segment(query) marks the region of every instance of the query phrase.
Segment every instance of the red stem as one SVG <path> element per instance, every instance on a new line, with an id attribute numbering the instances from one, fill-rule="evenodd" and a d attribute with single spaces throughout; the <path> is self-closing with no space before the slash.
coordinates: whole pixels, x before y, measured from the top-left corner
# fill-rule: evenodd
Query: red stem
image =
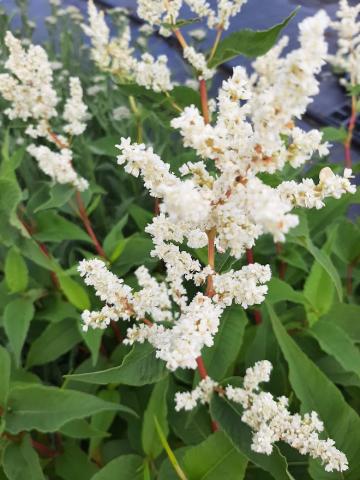
<path id="1" fill-rule="evenodd" d="M 205 124 L 207 124 L 210 122 L 210 118 L 208 105 L 208 101 L 207 90 L 206 81 L 202 78 L 199 82 L 200 92 L 201 106 Z"/>
<path id="2" fill-rule="evenodd" d="M 282 280 L 286 279 L 285 278 L 287 266 L 286 262 L 280 259 L 279 261 L 278 268 L 279 278 Z M 280 242 L 276 242 L 275 246 L 277 255 L 280 255 L 282 252 L 282 245 Z"/>
<path id="3" fill-rule="evenodd" d="M 253 264 L 254 262 L 254 260 L 253 249 L 247 249 L 246 251 L 246 255 L 248 264 Z"/>
<path id="4" fill-rule="evenodd" d="M 199 374 L 202 380 L 206 379 L 208 376 L 208 374 L 202 356 L 199 356 L 196 360 Z M 219 428 L 217 423 L 213 420 L 211 420 L 211 428 L 213 432 L 217 431 Z"/>
<path id="5" fill-rule="evenodd" d="M 105 252 L 102 247 L 95 234 L 88 216 L 83 202 L 79 190 L 76 193 L 76 199 L 78 207 L 79 214 L 87 232 L 90 237 L 95 248 L 99 256 L 103 257 L 105 259 L 107 258 Z"/>
<path id="6" fill-rule="evenodd" d="M 353 94 L 352 98 L 351 113 L 351 114 L 349 122 L 348 131 L 347 137 L 344 143 L 345 155 L 345 167 L 347 168 L 352 168 L 351 146 L 354 128 L 355 128 L 356 118 L 357 114 L 356 109 L 356 98 Z"/>
<path id="7" fill-rule="evenodd" d="M 33 439 L 31 439 L 31 441 L 33 448 L 37 450 L 37 451 L 42 457 L 47 458 L 52 458 L 56 457 L 60 455 L 60 452 L 56 450 L 53 450 L 41 443 L 40 443 Z"/>
<path id="8" fill-rule="evenodd" d="M 202 380 L 206 379 L 208 376 L 208 374 L 203 360 L 202 356 L 199 356 L 196 360 L 199 374 Z"/>
<path id="9" fill-rule="evenodd" d="M 111 323 L 110 324 L 113 331 L 116 339 L 118 343 L 122 343 L 123 339 L 121 332 L 119 327 L 115 321 L 111 321 Z"/>

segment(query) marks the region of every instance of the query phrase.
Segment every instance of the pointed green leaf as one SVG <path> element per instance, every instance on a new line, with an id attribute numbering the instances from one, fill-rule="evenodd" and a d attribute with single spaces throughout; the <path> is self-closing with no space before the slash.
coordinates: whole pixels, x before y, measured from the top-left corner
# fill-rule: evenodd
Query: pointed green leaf
<path id="1" fill-rule="evenodd" d="M 267 305 L 275 335 L 289 367 L 289 375 L 290 381 L 296 395 L 301 401 L 303 411 L 309 412 L 313 410 L 317 412 L 324 423 L 327 434 L 336 441 L 336 447 L 346 454 L 350 466 L 349 470 L 343 473 L 343 478 L 354 480 L 360 479 L 360 464 L 358 460 L 360 455 L 360 418 L 356 413 L 347 403 L 339 390 L 319 369 L 305 354 L 288 334 L 271 306 Z M 338 478 L 339 474 L 330 474 L 326 472 L 319 462 L 311 462 L 312 477 L 320 480 L 324 478 Z"/>
<path id="2" fill-rule="evenodd" d="M 136 343 L 133 347 L 131 351 L 126 355 L 121 365 L 105 370 L 90 373 L 69 375 L 70 379 L 87 383 L 104 384 L 117 383 L 135 386 L 140 386 L 156 382 L 162 379 L 167 373 L 164 362 L 156 358 L 154 348 L 148 343 L 140 344 Z"/>
<path id="3" fill-rule="evenodd" d="M 97 473 L 93 476 L 92 480 L 113 480 L 117 479 L 126 480 L 143 480 L 143 475 L 142 471 L 143 467 L 143 460 L 140 456 L 134 455 L 125 455 L 118 457 L 111 461 Z"/>
<path id="4" fill-rule="evenodd" d="M 346 333 L 346 332 L 335 324 L 324 320 L 320 320 L 309 330 L 310 334 L 314 336 L 319 343 L 323 351 L 333 356 L 346 371 L 355 373 L 360 377 L 360 351 L 353 341 Z"/>
<path id="5" fill-rule="evenodd" d="M 86 310 L 90 308 L 90 300 L 86 291 L 81 285 L 68 276 L 64 275 L 58 275 L 58 279 L 60 284 L 61 289 L 66 297 L 70 303 L 80 310 Z"/>
<path id="6" fill-rule="evenodd" d="M 245 312 L 240 306 L 235 305 L 227 309 L 222 317 L 219 329 L 215 337 L 213 346 L 209 348 L 203 348 L 202 355 L 210 377 L 220 381 L 229 373 L 229 369 L 234 365 L 242 344 L 245 327 L 247 323 L 247 318 Z"/>
<path id="7" fill-rule="evenodd" d="M 219 431 L 209 436 L 205 441 L 187 450 L 183 458 L 181 463 L 186 474 L 189 480 L 199 480 L 197 479 L 216 480 L 222 479 L 231 480 L 240 480 L 244 479 L 248 461 L 246 457 L 238 451 L 223 432 Z"/>
<path id="8" fill-rule="evenodd" d="M 26 298 L 19 298 L 7 304 L 4 311 L 4 328 L 14 354 L 16 365 L 19 366 L 20 362 L 21 352 L 29 329 L 30 323 L 34 315 L 34 307 L 32 301 Z"/>
<path id="9" fill-rule="evenodd" d="M 95 396 L 78 391 L 72 390 L 68 390 L 40 385 L 23 385 L 14 387 L 10 392 L 8 402 L 8 409 L 5 415 L 6 427 L 9 432 L 15 434 L 20 432 L 35 429 L 42 432 L 53 432 L 72 420 L 84 418 L 103 411 L 116 411 L 130 413 L 134 412 L 127 407 L 102 400 Z"/>
<path id="10" fill-rule="evenodd" d="M 55 360 L 62 355 L 72 349 L 75 345 L 81 341 L 81 336 L 79 333 L 76 320 L 72 319 L 65 319 L 63 321 L 49 325 L 36 340 L 33 341 L 30 348 L 27 359 L 27 367 L 29 368 L 35 365 L 42 365 Z"/>
<path id="11" fill-rule="evenodd" d="M 39 458 L 37 454 L 31 445 L 30 435 L 27 435 L 21 439 L 21 443 L 12 442 L 7 445 L 3 454 L 2 465 L 6 475 L 9 480 L 45 480 L 45 477 L 42 471 Z"/>
<path id="12" fill-rule="evenodd" d="M 0 410 L 3 411 L 6 405 L 9 391 L 10 375 L 11 364 L 10 359 L 9 353 L 7 351 L 4 347 L 0 346 L 0 405 Z"/>
<path id="13" fill-rule="evenodd" d="M 26 263 L 19 251 L 14 247 L 8 251 L 5 261 L 5 278 L 7 285 L 9 289 L 12 293 L 21 292 L 27 289 L 29 279 L 28 270 Z"/>
<path id="14" fill-rule="evenodd" d="M 295 303 L 304 304 L 308 303 L 306 299 L 302 293 L 297 291 L 293 289 L 293 287 L 286 282 L 274 276 L 270 281 L 268 285 L 269 289 L 266 298 L 271 303 L 277 303 L 283 301 L 289 301 Z"/>
<path id="15" fill-rule="evenodd" d="M 62 241 L 77 240 L 87 242 L 91 242 L 90 238 L 84 230 L 77 225 L 56 213 L 55 211 L 48 211 L 44 212 L 41 212 L 35 215 L 36 227 L 36 232 L 34 236 L 39 242 L 54 242 L 58 243 Z"/>
<path id="16" fill-rule="evenodd" d="M 154 460 L 162 451 L 162 446 L 158 436 L 154 420 L 155 416 L 156 417 L 166 438 L 169 432 L 169 429 L 167 419 L 167 396 L 169 381 L 169 377 L 167 376 L 156 384 L 155 385 L 152 392 L 146 409 L 144 415 L 142 429 L 142 444 L 145 454 Z"/>
<path id="17" fill-rule="evenodd" d="M 257 57 L 266 54 L 275 44 L 280 33 L 295 15 L 297 12 L 297 8 L 282 22 L 267 30 L 259 31 L 255 31 L 248 29 L 233 33 L 220 42 L 214 56 L 209 63 L 209 67 L 214 68 L 240 55 L 243 55 L 247 57 Z"/>

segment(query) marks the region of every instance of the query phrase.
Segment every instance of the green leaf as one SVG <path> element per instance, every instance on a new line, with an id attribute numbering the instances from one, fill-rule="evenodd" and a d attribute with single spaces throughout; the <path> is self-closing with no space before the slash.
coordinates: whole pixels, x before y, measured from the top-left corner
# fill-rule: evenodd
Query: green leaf
<path id="1" fill-rule="evenodd" d="M 141 344 L 137 343 L 133 347 L 131 351 L 126 355 L 121 365 L 116 367 L 101 371 L 89 373 L 69 375 L 69 379 L 87 383 L 103 384 L 117 383 L 134 386 L 140 386 L 157 382 L 163 378 L 167 373 L 164 361 L 156 359 L 154 348 L 148 343 Z"/>
<path id="2" fill-rule="evenodd" d="M 353 96 L 357 96 L 360 95 L 360 84 L 357 84 L 353 85 L 348 85 L 347 88 L 349 95 Z"/>
<path id="3" fill-rule="evenodd" d="M 212 418 L 219 424 L 221 428 L 240 453 L 244 455 L 253 463 L 262 469 L 270 473 L 275 480 L 294 480 L 289 472 L 285 457 L 280 453 L 279 449 L 275 446 L 273 452 L 270 456 L 254 452 L 251 448 L 252 438 L 252 433 L 249 427 L 241 421 L 242 411 L 241 406 L 230 401 L 226 398 L 213 395 L 210 405 L 210 410 Z"/>
<path id="4" fill-rule="evenodd" d="M 150 253 L 153 247 L 153 244 L 151 240 L 148 236 L 138 234 L 134 234 L 126 243 L 125 246 L 120 255 L 116 263 L 119 268 L 122 267 L 122 274 L 126 273 L 131 267 L 138 265 L 143 265 L 147 261 L 155 261 L 150 258 Z"/>
<path id="5" fill-rule="evenodd" d="M 233 366 L 239 353 L 242 344 L 245 327 L 247 323 L 247 318 L 243 309 L 239 306 L 234 305 L 226 310 L 222 317 L 219 329 L 215 337 L 213 346 L 209 348 L 204 348 L 202 354 L 206 366 L 210 377 L 220 381 L 225 377 Z"/>
<path id="6" fill-rule="evenodd" d="M 106 465 L 97 473 L 93 476 L 92 480 L 113 480 L 117 479 L 126 480 L 143 480 L 143 476 L 142 472 L 143 466 L 143 460 L 140 456 L 134 455 L 124 455 L 114 459 Z"/>
<path id="7" fill-rule="evenodd" d="M 346 332 L 349 337 L 355 342 L 360 343 L 360 324 L 359 320 L 360 316 L 360 305 L 340 303 L 333 305 L 332 309 L 321 319 L 335 324 Z"/>
<path id="8" fill-rule="evenodd" d="M 74 194 L 74 188 L 67 185 L 60 184 L 56 184 L 49 189 L 50 197 L 47 201 L 35 209 L 34 213 L 38 213 L 38 212 L 54 208 L 54 209 L 58 209 L 67 203 Z"/>
<path id="9" fill-rule="evenodd" d="M 20 223 L 17 217 L 16 212 L 17 207 L 21 200 L 21 190 L 16 180 L 14 179 L 0 178 L 0 193 L 1 191 L 0 200 L 0 240 L 6 243 L 9 243 L 13 241 L 12 234 L 12 226 L 21 229 Z"/>
<path id="10" fill-rule="evenodd" d="M 140 231 L 143 231 L 148 224 L 152 222 L 153 218 L 153 214 L 150 212 L 140 207 L 135 204 L 134 204 L 129 207 L 129 212 L 131 216 L 135 222 L 138 227 Z"/>
<path id="11" fill-rule="evenodd" d="M 12 301 L 6 305 L 4 312 L 4 328 L 14 354 L 16 365 L 19 366 L 20 362 L 21 353 L 29 328 L 32 319 L 34 315 L 34 307 L 32 301 L 26 298 L 20 298 Z"/>
<path id="12" fill-rule="evenodd" d="M 66 297 L 70 303 L 80 310 L 86 310 L 90 308 L 90 300 L 86 291 L 81 285 L 68 276 L 64 275 L 58 275 L 58 278 L 61 289 Z"/>
<path id="13" fill-rule="evenodd" d="M 185 454 L 181 463 L 189 480 L 198 480 L 202 479 L 211 480 L 217 480 L 221 479 L 232 480 L 240 480 L 244 479 L 248 461 L 246 457 L 237 450 L 223 432 L 219 431 L 210 436 L 203 442 L 195 446 L 188 449 Z"/>
<path id="14" fill-rule="evenodd" d="M 347 403 L 338 389 L 304 353 L 287 333 L 272 307 L 268 305 L 270 317 L 275 335 L 289 367 L 289 378 L 295 393 L 301 402 L 302 410 L 307 412 L 316 411 L 325 425 L 326 432 L 336 443 L 336 447 L 345 453 L 348 459 L 350 467 L 342 476 L 347 479 L 356 480 L 360 477 L 360 465 L 358 461 L 360 454 L 360 418 L 356 413 Z M 312 477 L 318 480 L 329 478 L 340 478 L 337 474 L 326 473 L 319 462 L 311 462 L 310 470 Z"/>
<path id="15" fill-rule="evenodd" d="M 3 411 L 6 405 L 9 391 L 10 377 L 10 372 L 11 366 L 10 357 L 6 349 L 0 346 L 0 380 L 1 378 L 0 385 L 0 410 Z"/>
<path id="16" fill-rule="evenodd" d="M 320 316 L 324 315 L 331 308 L 334 299 L 335 287 L 331 278 L 325 269 L 316 261 L 315 261 L 305 282 L 304 289 L 304 294 L 311 305 L 311 307 L 307 309 L 307 317 L 310 325 L 314 324 Z"/>
<path id="17" fill-rule="evenodd" d="M 20 244 L 21 252 L 24 256 L 36 264 L 52 272 L 61 272 L 61 269 L 57 262 L 52 258 L 50 258 L 40 249 L 38 244 L 32 239 L 22 239 Z"/>
<path id="18" fill-rule="evenodd" d="M 325 127 L 320 130 L 324 133 L 323 134 L 322 140 L 325 142 L 326 141 L 330 142 L 334 141 L 335 142 L 339 142 L 343 143 L 346 140 L 347 136 L 347 132 L 345 128 L 343 127 L 339 128 L 329 127 Z"/>
<path id="19" fill-rule="evenodd" d="M 84 230 L 75 224 L 61 216 L 54 211 L 48 211 L 44 212 L 41 212 L 35 215 L 35 219 L 37 228 L 34 237 L 41 242 L 53 242 L 58 243 L 63 241 L 76 240 L 83 241 L 91 243 L 91 239 Z"/>
<path id="20" fill-rule="evenodd" d="M 326 253 L 315 246 L 308 237 L 306 240 L 306 247 L 316 260 L 326 272 L 330 277 L 335 286 L 338 296 L 340 301 L 342 301 L 343 295 L 341 280 L 339 274 L 330 258 Z"/>
<path id="21" fill-rule="evenodd" d="M 91 480 L 98 470 L 96 465 L 92 462 L 89 459 L 85 452 L 81 449 L 79 445 L 73 441 L 67 441 L 65 444 L 64 451 L 60 456 L 55 459 L 55 467 L 56 475 L 60 477 L 63 480 Z"/>
<path id="22" fill-rule="evenodd" d="M 34 450 L 31 445 L 30 435 L 27 435 L 22 438 L 21 443 L 12 442 L 7 445 L 3 454 L 2 465 L 6 475 L 9 480 L 22 480 L 26 479 L 30 480 L 45 480 L 37 453 Z"/>
<path id="23" fill-rule="evenodd" d="M 267 30 L 259 31 L 255 31 L 247 29 L 237 32 L 231 34 L 219 43 L 217 50 L 214 56 L 209 62 L 209 67 L 214 68 L 240 55 L 243 55 L 247 57 L 257 57 L 266 54 L 275 44 L 280 33 L 284 28 L 296 14 L 298 9 L 296 9 L 282 22 Z"/>
<path id="24" fill-rule="evenodd" d="M 108 411 L 104 412 L 98 413 L 92 416 L 91 421 L 91 427 L 95 430 L 100 431 L 107 432 L 114 420 L 116 416 L 116 412 Z M 120 396 L 118 391 L 114 390 L 103 390 L 98 393 L 98 397 L 105 401 L 109 401 L 115 403 L 120 403 Z M 91 439 L 89 449 L 89 454 L 91 457 L 94 452 L 100 445 L 102 441 L 101 437 L 98 436 Z"/>
<path id="25" fill-rule="evenodd" d="M 91 426 L 86 420 L 82 419 L 77 419 L 69 422 L 64 425 L 60 428 L 60 432 L 64 435 L 76 439 L 85 439 L 102 438 L 108 435 L 105 432 Z M 114 412 L 106 412 L 100 413 L 95 415 L 101 415 L 110 413 L 112 416 Z"/>
<path id="26" fill-rule="evenodd" d="M 155 385 L 152 392 L 146 409 L 144 415 L 142 429 L 142 443 L 143 449 L 146 455 L 153 459 L 159 456 L 163 448 L 159 439 L 155 425 L 154 418 L 157 418 L 166 439 L 167 435 L 168 437 L 169 429 L 167 419 L 167 395 L 169 383 L 169 377 L 167 376 Z"/>
<path id="27" fill-rule="evenodd" d="M 308 304 L 308 303 L 305 297 L 301 292 L 297 292 L 293 287 L 286 282 L 276 277 L 272 277 L 268 285 L 269 289 L 265 299 L 271 303 L 276 303 L 284 301 L 289 301 L 295 303 L 304 304 Z"/>
<path id="28" fill-rule="evenodd" d="M 335 324 L 324 320 L 319 320 L 309 331 L 312 336 L 314 336 L 319 343 L 323 351 L 334 357 L 345 370 L 356 374 L 360 377 L 360 354 L 359 350 L 350 337 L 339 327 Z"/>
<path id="29" fill-rule="evenodd" d="M 62 355 L 72 349 L 75 345 L 81 341 L 81 337 L 78 330 L 77 323 L 74 319 L 65 319 L 63 321 L 49 325 L 42 333 L 32 344 L 29 351 L 27 359 L 27 367 L 29 368 L 35 365 L 42 365 L 55 360 Z"/>
<path id="30" fill-rule="evenodd" d="M 100 155 L 107 156 L 111 157 L 113 159 L 117 157 L 120 153 L 119 149 L 114 146 L 119 143 L 119 136 L 106 136 L 96 140 L 92 142 L 89 146 L 90 151 L 96 155 Z"/>
<path id="31" fill-rule="evenodd" d="M 22 256 L 16 248 L 12 247 L 8 252 L 6 256 L 5 263 L 5 279 L 9 290 L 13 293 L 25 291 L 28 285 L 29 278 L 27 265 Z"/>
<path id="32" fill-rule="evenodd" d="M 134 414 L 132 410 L 122 405 L 104 401 L 95 396 L 74 390 L 67 390 L 54 387 L 39 385 L 23 385 L 14 387 L 10 392 L 8 402 L 8 409 L 5 415 L 6 427 L 10 433 L 16 434 L 24 430 L 28 431 L 34 429 L 43 432 L 55 432 L 64 425 L 72 420 L 84 418 L 103 411 L 116 411 Z"/>
<path id="33" fill-rule="evenodd" d="M 111 257 L 115 249 L 119 242 L 119 240 L 123 240 L 123 230 L 128 220 L 128 215 L 124 215 L 110 230 L 104 240 L 103 245 L 104 250 L 108 257 Z"/>
<path id="34" fill-rule="evenodd" d="M 85 332 L 82 328 L 80 322 L 77 322 L 79 332 L 84 342 L 90 351 L 92 360 L 92 365 L 95 366 L 98 360 L 100 349 L 102 339 L 104 330 L 100 329 L 90 329 Z"/>
<path id="35" fill-rule="evenodd" d="M 347 264 L 351 264 L 354 260 L 356 262 L 360 257 L 360 226 L 351 222 L 350 220 L 344 218 L 341 222 L 338 229 L 338 234 L 335 243 L 333 247 L 333 251 L 341 260 Z"/>

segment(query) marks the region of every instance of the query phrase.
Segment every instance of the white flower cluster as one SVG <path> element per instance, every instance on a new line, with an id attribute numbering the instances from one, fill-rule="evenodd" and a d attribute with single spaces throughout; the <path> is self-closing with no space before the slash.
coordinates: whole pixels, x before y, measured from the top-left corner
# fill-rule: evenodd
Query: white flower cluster
<path id="1" fill-rule="evenodd" d="M 216 305 L 210 298 L 198 292 L 189 305 L 185 306 L 179 318 L 175 320 L 172 328 L 166 328 L 162 325 L 135 325 L 128 330 L 126 344 L 132 344 L 136 341 L 141 342 L 148 341 L 156 348 L 156 357 L 166 362 L 167 369 L 174 371 L 178 368 L 197 369 L 197 364 L 196 360 L 201 354 L 202 349 L 206 346 L 211 347 L 213 344 L 213 339 L 218 329 L 221 315 L 224 309 L 219 305 Z"/>
<path id="2" fill-rule="evenodd" d="M 353 178 L 351 169 L 344 169 L 344 176 L 335 175 L 329 167 L 325 167 L 320 172 L 318 185 L 315 184 L 312 179 L 305 179 L 299 184 L 293 181 L 283 182 L 278 188 L 281 197 L 292 203 L 295 206 L 320 209 L 325 205 L 323 200 L 328 197 L 332 197 L 338 199 L 345 193 L 355 193 L 356 187 L 350 183 L 350 179 Z"/>
<path id="3" fill-rule="evenodd" d="M 287 161 L 296 168 L 301 165 L 317 151 L 322 155 L 328 152 L 327 145 L 321 143 L 321 133 L 314 130 L 305 133 L 299 128 L 294 126 L 293 117 L 302 117 L 313 95 L 318 94 L 318 81 L 316 77 L 325 61 L 327 50 L 324 32 L 330 20 L 322 10 L 315 16 L 304 20 L 300 26 L 300 48 L 291 52 L 284 58 L 279 58 L 284 42 L 274 48 L 267 54 L 254 62 L 255 74 L 250 78 L 243 67 L 236 67 L 231 78 L 224 82 L 219 92 L 217 122 L 213 125 L 207 125 L 196 107 L 192 106 L 186 108 L 180 116 L 172 121 L 172 127 L 179 129 L 184 139 L 184 145 L 194 148 L 200 157 L 213 159 L 220 171 L 227 171 L 231 168 L 233 172 L 243 176 L 262 171 L 273 173 L 284 166 Z M 306 58 L 306 66 L 300 67 Z M 284 142 L 284 137 L 288 137 L 288 142 Z"/>
<path id="4" fill-rule="evenodd" d="M 253 368 L 248 368 L 245 374 L 243 388 L 227 386 L 224 393 L 228 399 L 241 404 L 243 408 L 242 420 L 254 431 L 251 448 L 256 452 L 271 455 L 274 442 L 284 441 L 304 455 L 309 455 L 313 458 L 319 458 L 325 466 L 325 471 L 344 471 L 348 469 L 348 464 L 346 456 L 334 446 L 335 442 L 331 439 L 321 440 L 318 434 L 324 430 L 324 426 L 314 411 L 303 416 L 296 414 L 291 414 L 288 408 L 288 401 L 287 397 L 274 398 L 271 393 L 258 391 L 260 383 L 269 381 L 270 374 L 272 367 L 271 363 L 265 360 L 256 363 Z"/>
<path id="5" fill-rule="evenodd" d="M 56 135 L 52 132 L 51 121 L 58 116 L 57 107 L 59 100 L 53 84 L 53 68 L 44 49 L 39 46 L 30 45 L 27 51 L 22 47 L 21 42 L 8 31 L 5 37 L 5 43 L 10 53 L 4 67 L 11 73 L 0 74 L 0 94 L 12 105 L 4 111 L 10 119 L 19 119 L 30 122 L 24 133 L 35 139 L 41 137 L 61 148 L 60 152 L 55 152 L 46 146 L 38 146 L 31 144 L 27 150 L 37 161 L 40 169 L 58 183 L 64 184 L 69 183 L 82 192 L 88 187 L 88 182 L 77 174 L 72 165 L 72 154 L 67 141 L 62 135 Z M 86 127 L 85 123 L 87 108 L 82 99 L 82 88 L 78 78 L 72 77 L 70 81 L 70 95 L 65 104 L 62 117 L 63 123 L 63 131 L 73 136 L 82 134 Z"/>
<path id="6" fill-rule="evenodd" d="M 202 404 L 206 404 L 210 402 L 214 390 L 219 384 L 213 380 L 208 376 L 201 380 L 195 389 L 190 392 L 177 392 L 175 396 L 175 401 L 176 405 L 175 407 L 176 411 L 184 410 L 188 411 L 192 410 L 196 407 L 198 403 Z"/>
<path id="7" fill-rule="evenodd" d="M 138 268 L 135 273 L 139 285 L 142 287 L 140 291 L 133 294 L 133 302 L 134 308 L 137 318 L 144 318 L 148 315 L 157 322 L 170 321 L 172 320 L 171 301 L 169 290 L 164 282 L 158 282 L 148 273 L 150 272 L 143 266 Z"/>
<path id="8" fill-rule="evenodd" d="M 241 270 L 237 271 L 230 270 L 229 272 L 222 274 L 215 274 L 213 280 L 215 293 L 214 300 L 218 303 L 228 306 L 234 303 L 242 305 L 245 309 L 252 305 L 262 303 L 269 288 L 263 283 L 270 281 L 271 277 L 270 265 L 262 265 L 255 263 L 243 267 Z"/>
<path id="9" fill-rule="evenodd" d="M 243 381 L 243 388 L 227 385 L 224 389 L 216 382 L 209 377 L 202 379 L 195 389 L 190 392 L 179 392 L 175 394 L 176 411 L 193 409 L 199 404 L 209 403 L 215 390 L 230 400 L 243 406 L 242 421 L 251 427 L 254 432 L 251 447 L 255 452 L 270 455 L 273 450 L 274 442 L 284 441 L 304 455 L 309 455 L 315 459 L 320 459 L 325 466 L 325 470 L 329 472 L 336 471 L 344 471 L 348 469 L 348 462 L 346 456 L 335 447 L 335 442 L 329 438 L 325 440 L 319 438 L 319 433 L 324 432 L 324 426 L 316 412 L 307 413 L 303 416 L 291 413 L 288 409 L 288 401 L 286 397 L 275 398 L 271 393 L 259 391 L 259 384 L 270 380 L 272 365 L 268 360 L 255 362 L 253 367 L 247 369 Z"/>
<path id="10" fill-rule="evenodd" d="M 186 46 L 183 50 L 183 55 L 186 60 L 194 67 L 198 74 L 198 78 L 206 80 L 211 79 L 214 75 L 216 71 L 215 69 L 210 69 L 207 65 L 207 61 L 205 57 L 202 53 L 196 51 L 194 47 L 190 46 Z"/>
<path id="11" fill-rule="evenodd" d="M 340 0 L 337 14 L 338 20 L 331 23 L 332 28 L 338 33 L 338 49 L 335 55 L 330 55 L 329 60 L 333 65 L 350 74 L 350 83 L 353 85 L 360 84 L 360 22 L 359 18 L 360 12 L 360 4 L 352 6 L 349 5 L 348 0 Z"/>
<path id="12" fill-rule="evenodd" d="M 75 77 L 70 77 L 70 97 L 66 101 L 64 108 L 63 119 L 67 122 L 64 127 L 64 131 L 68 134 L 72 136 L 76 136 L 80 135 L 85 131 L 86 125 L 85 121 L 87 114 L 87 107 L 83 101 L 83 92 L 79 78 Z"/>
<path id="13" fill-rule="evenodd" d="M 213 10 L 207 0 L 139 0 L 137 12 L 140 17 L 151 25 L 155 25 L 160 26 L 160 33 L 166 36 L 169 35 L 169 27 L 165 24 L 175 25 L 183 5 L 188 6 L 197 16 L 206 20 L 209 28 L 215 28 L 225 30 L 229 28 L 229 19 L 239 13 L 243 5 L 248 0 L 219 0 L 217 3 L 217 11 Z"/>
<path id="14" fill-rule="evenodd" d="M 111 320 L 117 321 L 121 318 L 128 321 L 134 313 L 133 304 L 132 306 L 133 297 L 131 288 L 115 275 L 108 270 L 104 262 L 98 259 L 91 260 L 85 260 L 81 261 L 78 267 L 79 274 L 83 277 L 86 284 L 94 287 L 96 295 L 102 300 L 106 302 L 106 306 L 99 312 L 90 312 L 86 309 L 82 315 L 84 323 L 83 330 L 87 331 L 90 325 L 93 328 L 105 328 L 109 324 Z"/>
<path id="15" fill-rule="evenodd" d="M 138 61 L 134 56 L 134 49 L 130 46 L 131 38 L 130 28 L 126 26 L 121 35 L 115 38 L 111 38 L 110 34 L 110 30 L 105 21 L 103 11 L 97 9 L 94 4 L 93 0 L 89 0 L 88 5 L 89 25 L 82 25 L 84 32 L 90 37 L 92 45 L 91 53 L 94 60 L 100 69 L 111 72 L 123 80 L 133 80 L 140 85 L 158 92 L 171 90 L 173 87 L 170 77 L 170 72 L 167 66 L 167 56 L 161 55 L 156 59 L 148 53 L 143 54 Z"/>
<path id="16" fill-rule="evenodd" d="M 43 122 L 49 120 L 57 115 L 56 107 L 59 101 L 57 94 L 53 86 L 53 73 L 45 50 L 39 46 L 31 45 L 26 53 L 19 39 L 16 39 L 9 30 L 5 36 L 5 43 L 11 53 L 5 63 L 5 67 L 11 74 L 4 73 L 0 75 L 0 92 L 3 97 L 12 104 L 5 110 L 5 114 L 11 119 L 15 119 L 19 118 L 25 121 L 34 119 L 39 122 Z"/>
<path id="17" fill-rule="evenodd" d="M 142 320 L 149 314 L 156 322 L 168 321 L 172 320 L 171 301 L 168 289 L 164 282 L 160 283 L 153 278 L 145 267 L 139 267 L 135 273 L 141 290 L 135 292 L 119 278 L 108 270 L 104 262 L 98 259 L 91 260 L 83 260 L 79 265 L 78 270 L 87 285 L 94 286 L 96 295 L 103 301 L 106 302 L 106 306 L 99 312 L 91 312 L 87 311 L 83 312 L 84 327 L 86 330 L 90 326 L 93 328 L 105 328 L 110 322 L 110 320 L 118 321 L 119 319 L 128 320 L 132 317 L 138 320 Z"/>
<path id="18" fill-rule="evenodd" d="M 59 152 L 55 152 L 46 146 L 42 145 L 38 146 L 34 144 L 30 144 L 27 148 L 28 153 L 37 161 L 39 167 L 45 174 L 50 176 L 56 183 L 63 184 L 71 184 L 79 191 L 83 191 L 87 189 L 89 183 L 84 178 L 80 177 L 72 167 L 72 151 L 67 148 L 62 148 Z"/>

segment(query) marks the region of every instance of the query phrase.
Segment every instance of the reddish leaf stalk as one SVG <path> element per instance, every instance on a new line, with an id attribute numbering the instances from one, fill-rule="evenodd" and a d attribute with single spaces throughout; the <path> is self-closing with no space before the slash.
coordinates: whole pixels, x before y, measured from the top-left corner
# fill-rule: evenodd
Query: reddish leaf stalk
<path id="1" fill-rule="evenodd" d="M 208 99 L 206 82 L 204 79 L 200 79 L 199 83 L 200 93 L 201 104 L 202 112 L 205 124 L 208 124 L 210 121 L 210 117 L 208 105 Z"/>
<path id="2" fill-rule="evenodd" d="M 47 458 L 52 458 L 56 457 L 60 455 L 60 451 L 51 449 L 47 446 L 31 438 L 31 442 L 33 447 L 42 457 Z"/>
<path id="3" fill-rule="evenodd" d="M 286 262 L 282 261 L 284 260 L 279 259 L 278 268 L 279 278 L 282 280 L 286 279 L 285 278 L 287 266 Z M 282 244 L 279 242 L 275 242 L 276 252 L 278 256 L 281 255 L 282 251 Z"/>
<path id="4" fill-rule="evenodd" d="M 353 135 L 353 133 L 355 126 L 357 113 L 356 110 L 356 96 L 354 95 L 352 96 L 351 109 L 351 114 L 349 122 L 348 131 L 347 137 L 344 143 L 345 155 L 345 167 L 347 168 L 351 168 L 352 166 L 351 147 Z"/>
<path id="5" fill-rule="evenodd" d="M 98 254 L 105 259 L 107 258 L 105 252 L 102 247 L 95 234 L 88 216 L 83 202 L 79 190 L 76 193 L 76 198 L 79 214 L 87 232 L 90 237 L 95 248 Z"/>
<path id="6" fill-rule="evenodd" d="M 117 322 L 112 320 L 110 323 L 110 325 L 112 329 L 116 339 L 118 343 L 122 343 L 123 339 L 120 328 L 119 327 L 117 323 Z"/>

